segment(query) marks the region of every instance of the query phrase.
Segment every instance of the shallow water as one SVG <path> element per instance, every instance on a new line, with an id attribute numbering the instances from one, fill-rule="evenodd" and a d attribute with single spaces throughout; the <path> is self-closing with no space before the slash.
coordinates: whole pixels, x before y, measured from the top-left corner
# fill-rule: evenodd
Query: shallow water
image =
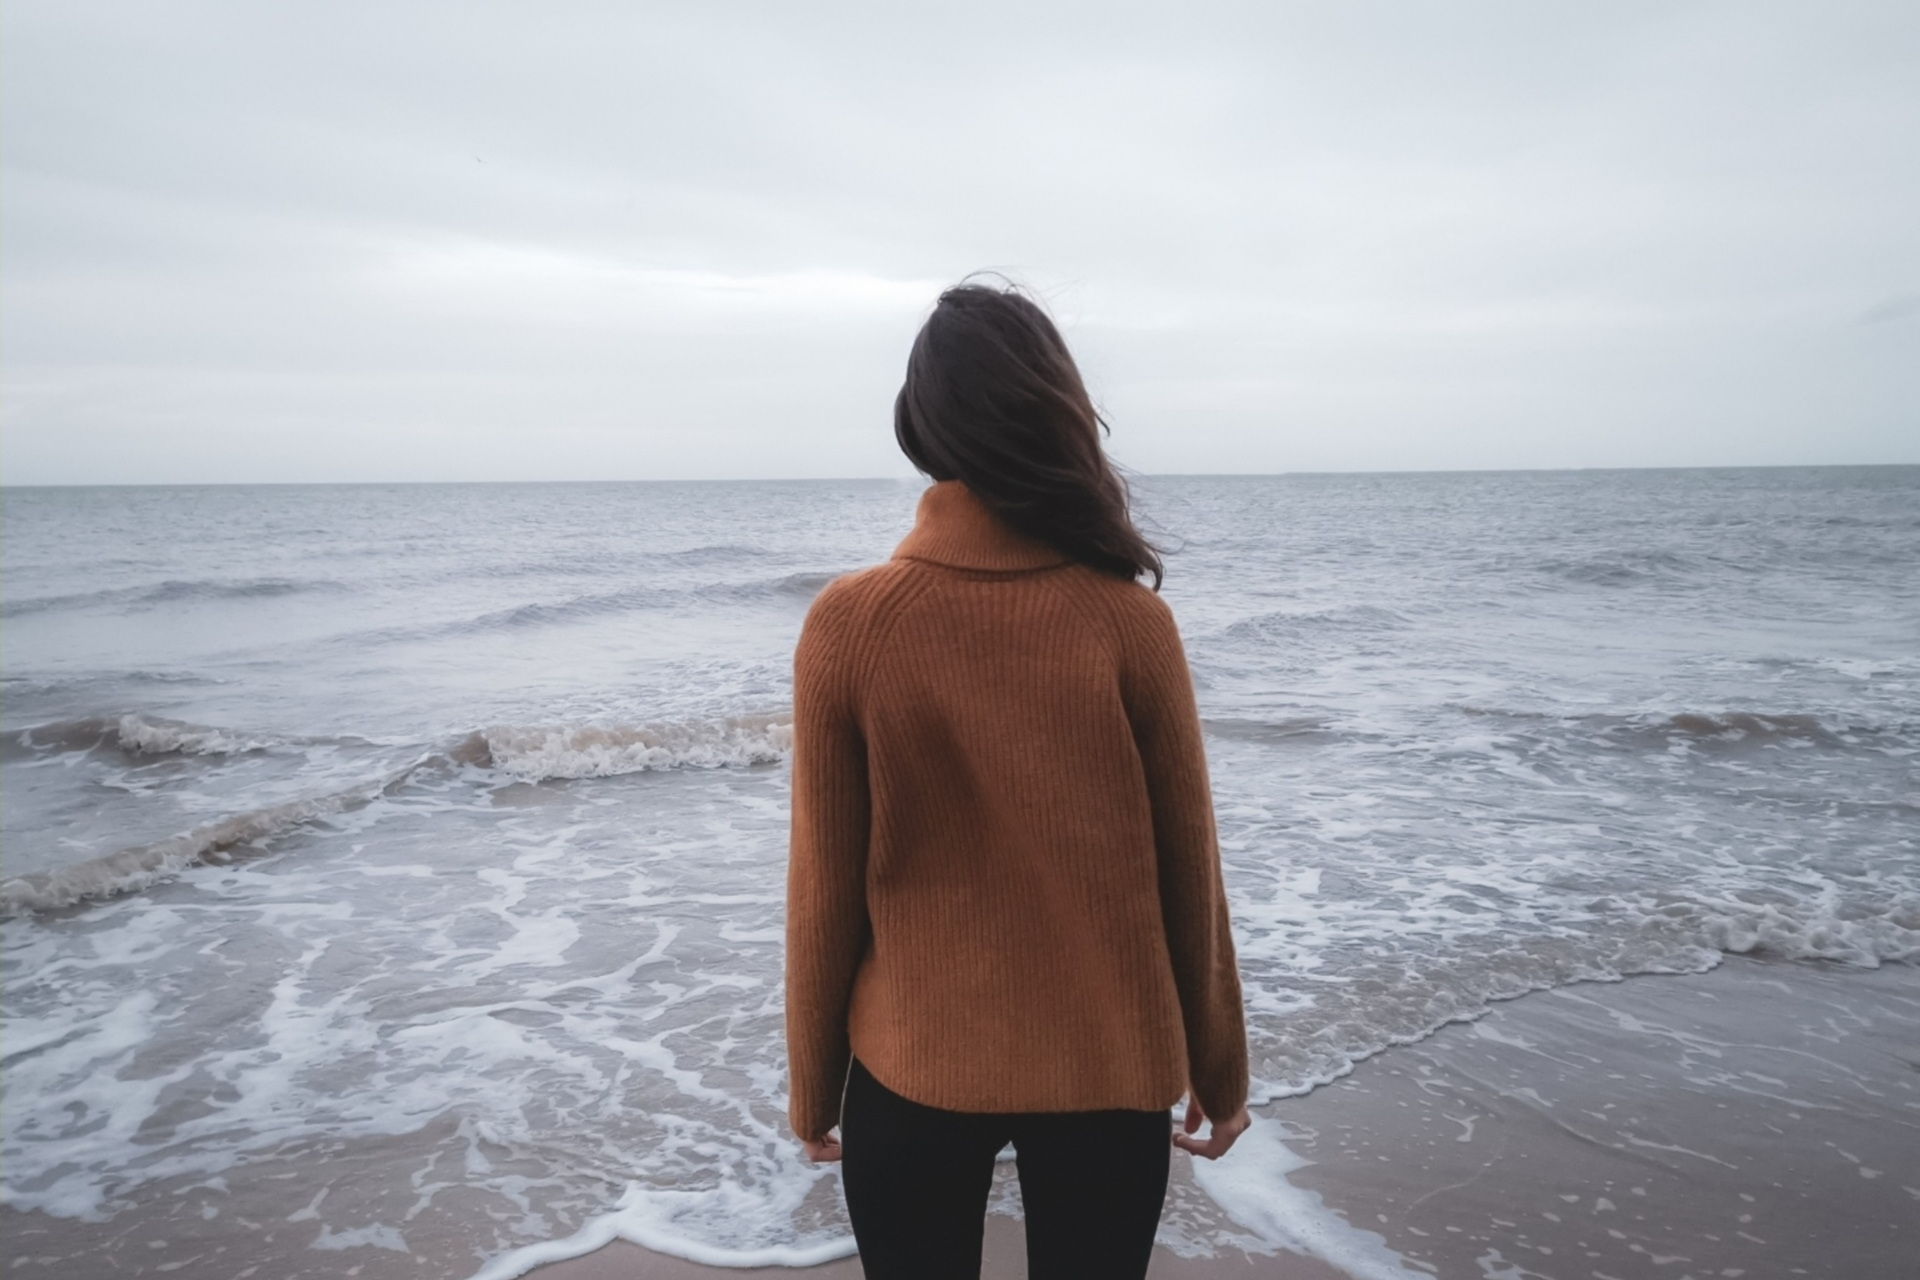
<path id="1" fill-rule="evenodd" d="M 1565 987 L 1496 1006 L 1487 1016 L 1365 1063 L 1340 1082 L 1277 1107 L 1284 1124 L 1257 1124 L 1250 1154 L 1300 1165 L 1285 1179 L 1297 1218 L 1311 1230 L 1333 1209 L 1395 1253 L 1405 1274 L 1543 1280 L 1653 1280 L 1657 1277 L 1802 1277 L 1806 1280 L 1912 1280 L 1920 1253 L 1920 1077 L 1911 1067 L 1920 1020 L 1920 967 L 1893 963 L 1872 971 L 1819 963 L 1775 963 L 1735 957 L 1709 974 Z M 1230 1161 L 1195 1168 L 1204 1181 L 1237 1177 L 1221 1194 L 1229 1201 L 1252 1180 Z M 1255 1194 L 1239 1210 L 1251 1221 L 1277 1197 Z"/>
<path id="2" fill-rule="evenodd" d="M 874 483 L 11 490 L 5 492 L 0 836 L 4 834 L 5 1203 L 103 1219 L 160 1195 L 311 1240 L 313 1274 L 329 1274 L 340 1246 L 427 1259 L 407 1274 L 464 1276 L 507 1250 L 570 1233 L 624 1201 L 658 1244 L 690 1255 L 804 1261 L 846 1249 L 830 1175 L 801 1164 L 784 1134 L 778 986 L 789 652 L 809 599 L 831 575 L 884 557 L 909 523 L 918 486 Z M 1297 1092 L 1502 997 L 1587 977 L 1707 968 L 1727 950 L 1871 964 L 1919 955 L 1920 468 L 1749 471 L 1146 479 L 1141 504 L 1174 550 L 1166 590 L 1184 628 L 1203 708 L 1262 1096 Z M 1162 1238 L 1189 1253 L 1227 1239 L 1232 1223 L 1200 1189 L 1182 1188 Z"/>

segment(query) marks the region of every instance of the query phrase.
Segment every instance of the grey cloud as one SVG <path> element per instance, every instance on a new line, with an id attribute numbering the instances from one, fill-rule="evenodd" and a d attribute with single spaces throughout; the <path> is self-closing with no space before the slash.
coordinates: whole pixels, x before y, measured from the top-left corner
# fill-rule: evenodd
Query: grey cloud
<path id="1" fill-rule="evenodd" d="M 1862 312 L 1859 317 L 1859 324 L 1879 324 L 1908 318 L 1920 314 L 1920 293 L 1907 293 L 1891 296 L 1876 303 Z"/>
<path id="2" fill-rule="evenodd" d="M 1908 4 L 1382 4 L 866 6 L 112 3 L 16 0 L 0 11 L 0 196 L 6 481 L 899 474 L 886 419 L 907 340 L 940 284 L 982 266 L 1009 269 L 1048 295 L 1088 368 L 1127 462 L 1157 471 L 1920 460 L 1911 326 L 1862 323 L 1920 271 L 1920 15 Z"/>

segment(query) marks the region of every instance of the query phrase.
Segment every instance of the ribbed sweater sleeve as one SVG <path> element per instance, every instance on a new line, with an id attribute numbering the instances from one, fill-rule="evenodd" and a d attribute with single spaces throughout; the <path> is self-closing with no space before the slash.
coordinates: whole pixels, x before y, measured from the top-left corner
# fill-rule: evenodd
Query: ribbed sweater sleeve
<path id="1" fill-rule="evenodd" d="M 1186 1038 L 1189 1085 L 1208 1117 L 1230 1117 L 1247 1101 L 1248 1059 L 1239 977 L 1221 871 L 1202 732 L 1188 666 L 1173 615 L 1159 597 L 1140 592 L 1129 629 L 1123 695 L 1143 766 L 1152 809 L 1162 912 Z"/>
<path id="2" fill-rule="evenodd" d="M 845 595 L 829 586 L 808 614 L 795 654 L 791 829 L 788 893 L 785 1006 L 790 1076 L 790 1123 L 801 1139 L 818 1139 L 838 1122 L 843 1083 L 849 1065 L 848 1010 L 854 978 L 870 935 L 865 888 L 870 804 L 865 742 L 856 715 L 853 684 L 858 655 Z"/>

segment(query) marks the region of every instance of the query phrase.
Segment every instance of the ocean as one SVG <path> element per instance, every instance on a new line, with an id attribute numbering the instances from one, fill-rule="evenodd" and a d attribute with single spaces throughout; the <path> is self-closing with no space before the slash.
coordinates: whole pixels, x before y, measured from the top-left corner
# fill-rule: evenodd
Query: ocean
<path id="1" fill-rule="evenodd" d="M 278 1275 L 506 1276 L 618 1230 L 651 1247 L 709 1263 L 801 1265 L 851 1250 L 834 1170 L 807 1165 L 785 1131 L 780 983 L 791 649 L 810 599 L 834 575 L 883 559 L 911 524 L 917 482 L 816 482 L 5 489 L 0 508 L 0 1010 L 5 1029 L 0 1177 L 9 1210 L 98 1223 L 187 1223 Z M 1205 725 L 1260 1101 L 1297 1095 L 1513 997 L 1588 980 L 1705 971 L 1733 952 L 1858 971 L 1920 955 L 1920 467 L 1137 478 L 1143 524 L 1169 552 L 1165 593 L 1183 628 Z M 1239 1212 L 1273 1162 L 1235 1172 L 1231 1160 L 1173 1189 L 1161 1242 L 1192 1255 L 1260 1235 Z"/>

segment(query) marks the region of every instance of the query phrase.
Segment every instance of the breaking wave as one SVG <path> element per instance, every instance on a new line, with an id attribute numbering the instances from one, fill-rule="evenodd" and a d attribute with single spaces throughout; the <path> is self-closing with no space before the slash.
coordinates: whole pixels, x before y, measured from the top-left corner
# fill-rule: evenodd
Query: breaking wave
<path id="1" fill-rule="evenodd" d="M 0 735 L 0 759 L 22 759 L 53 753 L 112 748 L 140 755 L 182 754 L 193 755 L 226 755 L 267 749 L 288 741 L 138 714 L 115 717 L 90 717 L 54 722 Z"/>
<path id="2" fill-rule="evenodd" d="M 430 757 L 385 778 L 360 786 L 249 810 L 154 843 L 139 845 L 61 868 L 0 882 L 0 915 L 11 916 L 72 906 L 87 900 L 108 897 L 142 889 L 196 864 L 223 864 L 234 860 L 239 849 L 303 825 L 365 807 L 386 793 L 404 784 L 417 770 L 435 759 Z"/>
<path id="3" fill-rule="evenodd" d="M 1718 715 L 1681 713 L 1666 718 L 1654 728 L 1670 736 L 1722 740 L 1835 742 L 1839 736 L 1813 716 L 1804 714 L 1770 715 L 1741 712 L 1728 712 Z"/>
<path id="4" fill-rule="evenodd" d="M 1920 961 L 1920 894 L 1895 893 L 1870 906 L 1847 908 L 1815 897 L 1799 903 L 1755 903 L 1707 891 L 1665 900 L 1620 897 L 1595 903 L 1597 928 L 1582 938 L 1486 939 L 1483 947 L 1466 937 L 1456 938 L 1450 954 L 1396 967 L 1392 975 L 1359 973 L 1316 992 L 1312 1014 L 1284 1020 L 1285 1036 L 1264 1037 L 1254 1020 L 1254 1095 L 1260 1103 L 1302 1094 L 1347 1075 L 1357 1063 L 1391 1048 L 1417 1043 L 1452 1023 L 1477 1019 L 1499 1002 L 1584 981 L 1617 982 L 1637 975 L 1702 973 L 1734 954 L 1783 961 L 1817 961 L 1867 969 Z M 1257 1010 L 1262 982 L 1255 976 L 1250 1009 Z"/>
<path id="5" fill-rule="evenodd" d="M 169 580 L 149 586 L 112 589 L 10 600 L 0 604 L 0 616 L 17 617 L 65 609 L 109 607 L 137 609 L 182 602 L 275 598 L 302 594 L 346 592 L 351 588 L 329 579 L 301 580 L 278 578 L 234 580 Z"/>
<path id="6" fill-rule="evenodd" d="M 1661 749 L 1677 745 L 1817 745 L 1838 748 L 1900 744 L 1915 736 L 1916 725 L 1831 722 L 1807 713 L 1750 712 L 1741 710 L 1665 712 L 1630 715 L 1601 714 L 1575 717 L 1456 704 L 1457 710 L 1468 716 L 1567 726 L 1606 740 Z"/>
<path id="7" fill-rule="evenodd" d="M 421 755 L 409 765 L 349 787 L 249 809 L 159 842 L 133 846 L 65 867 L 0 881 L 0 916 L 55 909 L 144 888 L 196 864 L 229 862 L 242 848 L 367 805 L 401 788 L 423 769 L 442 767 L 493 769 L 520 782 L 609 777 L 646 771 L 767 765 L 784 759 L 792 744 L 791 712 L 770 713 L 634 725 L 496 726 L 474 732 Z M 372 748 L 364 739 L 258 738 L 214 727 L 129 714 L 62 721 L 18 731 L 0 738 L 0 754 L 9 759 L 110 748 L 134 754 L 221 755 L 347 742 Z"/>
<path id="8" fill-rule="evenodd" d="M 357 642 L 406 642 L 474 636 L 580 622 L 654 610 L 665 611 L 698 605 L 809 601 L 840 573 L 806 571 L 741 582 L 712 584 L 690 589 L 663 587 L 648 583 L 574 595 L 563 599 L 532 602 L 464 617 L 413 626 L 376 628 L 335 638 Z"/>
<path id="9" fill-rule="evenodd" d="M 1299 717 L 1265 720 L 1238 718 L 1209 717 L 1202 720 L 1204 730 L 1213 736 L 1250 742 L 1299 744 L 1321 740 L 1331 735 L 1330 722 L 1325 718 Z"/>
<path id="10" fill-rule="evenodd" d="M 810 600 L 841 574 L 836 572 L 797 572 L 763 582 L 748 585 L 744 590 L 750 593 L 791 597 Z"/>
<path id="11" fill-rule="evenodd" d="M 650 770 L 739 766 L 772 763 L 783 759 L 792 746 L 791 713 L 772 713 L 632 726 L 499 726 L 471 735 L 461 747 L 475 763 L 485 763 L 524 781 L 605 777 Z"/>
<path id="12" fill-rule="evenodd" d="M 1538 564 L 1538 571 L 1549 579 L 1591 586 L 1610 587 L 1628 587 L 1650 582 L 1682 578 L 1697 572 L 1701 566 L 1696 557 L 1669 551 L 1620 552 L 1610 556 L 1548 559 Z"/>
<path id="13" fill-rule="evenodd" d="M 1329 634 L 1344 635 L 1401 630 L 1409 624 L 1407 617 L 1396 610 L 1372 605 L 1356 605 L 1323 610 L 1273 611 L 1241 619 L 1216 632 L 1210 639 L 1219 642 L 1249 643 L 1258 645 L 1301 640 Z"/>

